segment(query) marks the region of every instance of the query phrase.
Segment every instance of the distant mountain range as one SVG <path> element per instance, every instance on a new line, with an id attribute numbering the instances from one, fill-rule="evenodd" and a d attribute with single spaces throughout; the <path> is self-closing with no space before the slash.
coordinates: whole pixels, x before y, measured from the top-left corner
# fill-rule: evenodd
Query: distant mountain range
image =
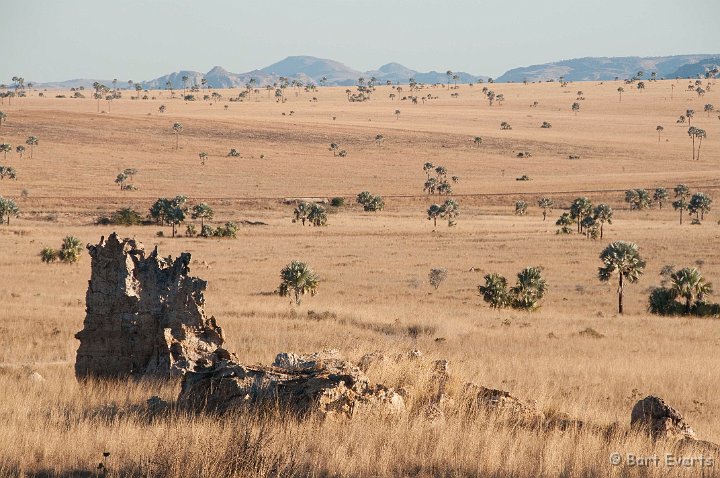
<path id="1" fill-rule="evenodd" d="M 545 81 L 562 77 L 566 80 L 573 81 L 612 80 L 616 78 L 623 79 L 631 78 L 640 71 L 645 72 L 645 77 L 649 78 L 651 73 L 655 72 L 658 78 L 674 78 L 678 76 L 695 76 L 705 73 L 697 68 L 693 69 L 689 75 L 678 74 L 682 67 L 689 64 L 704 64 L 717 55 L 700 55 L 681 55 L 658 57 L 588 57 L 511 69 L 495 80 L 502 82 Z"/>
<path id="2" fill-rule="evenodd" d="M 283 77 L 309 84 L 336 86 L 349 86 L 357 84 L 359 77 L 368 80 L 375 78 L 377 84 L 394 83 L 407 84 L 411 78 L 422 84 L 447 83 L 448 77 L 445 71 L 418 72 L 397 63 L 389 63 L 371 71 L 359 71 L 336 61 L 308 56 L 291 56 L 281 61 L 260 69 L 244 73 L 231 73 L 218 65 L 206 73 L 189 70 L 183 70 L 165 75 L 155 79 L 139 82 L 145 89 L 165 89 L 169 83 L 174 89 L 182 89 L 184 85 L 201 85 L 204 78 L 208 87 L 219 88 L 244 87 L 254 79 L 254 86 L 261 87 L 276 83 Z M 593 57 L 568 60 L 512 69 L 497 78 L 495 82 L 513 82 L 557 80 L 560 76 L 572 81 L 593 80 L 611 80 L 617 77 L 623 79 L 632 77 L 639 71 L 645 71 L 648 78 L 651 72 L 656 72 L 658 78 L 697 77 L 720 62 L 720 55 L 681 55 L 661 57 Z M 54 88 L 91 87 L 95 81 L 112 87 L 112 80 L 74 79 L 60 82 L 34 83 L 38 88 Z M 488 76 L 453 71 L 458 83 L 486 81 Z M 128 81 L 117 81 L 117 87 L 124 88 L 133 87 Z M 187 77 L 187 82 L 183 83 L 183 77 Z"/>

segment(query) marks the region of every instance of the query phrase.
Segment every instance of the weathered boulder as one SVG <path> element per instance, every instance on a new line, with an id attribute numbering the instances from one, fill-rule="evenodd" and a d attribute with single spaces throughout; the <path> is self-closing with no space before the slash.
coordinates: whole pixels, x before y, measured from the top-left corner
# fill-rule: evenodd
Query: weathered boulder
<path id="1" fill-rule="evenodd" d="M 394 391 L 378 385 L 371 385 L 367 377 L 354 365 L 338 357 L 337 352 L 322 353 L 305 356 L 293 354 L 278 354 L 273 366 L 252 366 L 240 364 L 233 360 L 224 360 L 204 369 L 185 373 L 178 401 L 179 406 L 198 411 L 220 412 L 265 404 L 274 405 L 299 413 L 318 412 L 324 415 L 341 415 L 350 416 L 372 412 L 391 414 L 402 412 L 405 408 L 403 398 Z"/>
<path id="2" fill-rule="evenodd" d="M 87 245 L 91 258 L 91 276 L 86 296 L 86 315 L 83 328 L 75 337 L 80 340 L 74 372 L 78 378 L 143 376 L 172 377 L 211 365 L 219 357 L 228 355 L 221 347 L 224 341 L 221 328 L 215 323 L 214 317 L 207 317 L 203 309 L 206 281 L 189 275 L 190 253 L 183 253 L 176 259 L 159 257 L 156 249 L 147 256 L 142 244 L 130 239 L 119 240 L 115 233 L 96 245 Z"/>
<path id="3" fill-rule="evenodd" d="M 540 424 L 544 419 L 544 415 L 542 411 L 538 409 L 537 404 L 524 401 L 503 390 L 492 389 L 477 385 L 469 382 L 466 386 L 466 393 L 469 394 L 474 404 L 494 413 L 499 413 L 505 418 L 511 421 L 529 424 Z"/>
<path id="4" fill-rule="evenodd" d="M 690 438 L 695 438 L 695 432 L 685 421 L 681 414 L 671 406 L 665 403 L 664 399 L 654 396 L 648 396 L 635 404 L 631 412 L 631 425 L 646 430 L 654 439 L 663 438 L 675 439 Z"/>

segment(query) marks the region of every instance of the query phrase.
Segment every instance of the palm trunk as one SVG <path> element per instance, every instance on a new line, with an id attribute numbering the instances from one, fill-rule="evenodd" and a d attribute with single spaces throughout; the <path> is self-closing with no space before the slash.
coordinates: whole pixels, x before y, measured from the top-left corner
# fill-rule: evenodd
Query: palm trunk
<path id="1" fill-rule="evenodd" d="M 621 272 L 619 275 L 618 300 L 618 306 L 619 314 L 623 314 L 624 313 L 623 304 L 623 275 Z"/>
<path id="2" fill-rule="evenodd" d="M 600 231 L 600 239 L 603 239 L 603 228 L 604 224 L 605 223 L 601 222 Z"/>
<path id="3" fill-rule="evenodd" d="M 680 210 L 680 225 L 682 225 L 683 221 L 683 209 L 682 207 L 678 210 Z"/>
<path id="4" fill-rule="evenodd" d="M 437 223 L 437 217 L 432 218 L 434 219 L 434 227 L 436 227 Z"/>
<path id="5" fill-rule="evenodd" d="M 700 150 L 702 142 L 702 137 L 700 137 L 700 140 L 698 145 L 696 161 L 700 159 Z"/>
<path id="6" fill-rule="evenodd" d="M 686 299 L 686 305 L 685 310 L 686 308 L 686 314 L 688 314 L 689 316 L 691 309 L 691 299 L 692 298 L 688 297 Z"/>
<path id="7" fill-rule="evenodd" d="M 547 212 L 545 211 L 543 211 L 543 221 L 547 220 L 546 219 Z"/>
<path id="8" fill-rule="evenodd" d="M 692 136 L 692 150 L 693 160 L 695 160 L 695 138 L 693 134 Z"/>

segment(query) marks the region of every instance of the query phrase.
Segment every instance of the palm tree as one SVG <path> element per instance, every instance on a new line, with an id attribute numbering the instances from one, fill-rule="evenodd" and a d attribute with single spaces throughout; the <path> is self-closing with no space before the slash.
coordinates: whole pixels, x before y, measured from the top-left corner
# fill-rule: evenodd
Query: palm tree
<path id="1" fill-rule="evenodd" d="M 546 219 L 547 214 L 548 210 L 552 210 L 554 204 L 553 200 L 547 197 L 542 197 L 538 202 L 538 206 L 542 209 L 543 213 L 543 221 L 547 220 Z"/>
<path id="2" fill-rule="evenodd" d="M 675 196 L 676 200 L 672 204 L 673 208 L 680 211 L 680 223 L 682 226 L 683 218 L 683 213 L 687 208 L 687 198 L 689 194 L 689 188 L 683 184 L 678 184 L 674 189 Z"/>
<path id="3" fill-rule="evenodd" d="M 441 207 L 442 211 L 441 216 L 448 219 L 448 227 L 451 227 L 455 225 L 455 219 L 458 217 L 460 208 L 458 203 L 452 199 L 447 199 Z"/>
<path id="4" fill-rule="evenodd" d="M 526 214 L 527 208 L 527 204 L 525 201 L 519 200 L 515 202 L 515 215 L 519 215 L 521 216 Z"/>
<path id="5" fill-rule="evenodd" d="M 180 122 L 175 122 L 172 127 L 173 131 L 176 136 L 176 151 L 179 147 L 179 136 L 180 134 L 183 130 L 183 126 Z"/>
<path id="6" fill-rule="evenodd" d="M 542 276 L 540 268 L 536 267 L 527 267 L 517 274 L 517 282 L 516 286 L 512 287 L 510 291 L 513 303 L 513 307 L 528 310 L 534 310 L 537 306 L 537 302 L 542 299 L 547 289 L 547 285 L 545 280 Z"/>
<path id="7" fill-rule="evenodd" d="M 186 95 L 187 88 L 187 84 L 189 80 L 189 78 L 187 75 L 183 75 L 182 77 L 183 87 L 183 97 L 187 96 Z"/>
<path id="8" fill-rule="evenodd" d="M 323 226 L 327 225 L 327 214 L 325 208 L 319 204 L 314 203 L 309 206 L 307 214 L 307 218 L 310 223 L 314 226 Z"/>
<path id="9" fill-rule="evenodd" d="M 582 221 L 584 217 L 591 215 L 592 211 L 592 202 L 586 197 L 581 197 L 574 200 L 570 208 L 570 216 L 573 220 L 577 221 L 577 232 L 581 233 L 583 228 Z"/>
<path id="10" fill-rule="evenodd" d="M 443 210 L 441 206 L 437 204 L 433 204 L 427 209 L 428 220 L 433 220 L 434 226 L 435 228 L 437 225 L 437 218 L 442 216 Z"/>
<path id="11" fill-rule="evenodd" d="M 696 214 L 696 220 L 699 221 L 704 219 L 704 214 L 710 211 L 711 206 L 712 202 L 712 198 L 708 195 L 702 192 L 695 192 L 690 199 L 687 206 L 689 214 Z"/>
<path id="12" fill-rule="evenodd" d="M 1 145 L 0 143 L 0 152 L 3 152 L 4 154 L 4 158 L 6 161 L 7 157 L 7 153 L 11 151 L 12 151 L 12 147 L 10 144 L 6 143 L 2 143 Z"/>
<path id="13" fill-rule="evenodd" d="M 19 154 L 20 158 L 21 159 L 22 159 L 25 151 L 25 147 L 21 145 L 18 145 L 16 148 L 16 152 Z"/>
<path id="14" fill-rule="evenodd" d="M 663 126 L 659 125 L 657 127 L 656 125 L 656 130 L 658 133 L 658 142 L 660 142 L 661 138 L 661 133 L 663 132 L 664 128 Z"/>
<path id="15" fill-rule="evenodd" d="M 688 121 L 688 125 L 691 125 L 691 120 L 694 116 L 694 110 L 690 109 L 687 109 L 686 112 L 685 116 L 686 116 Z"/>
<path id="16" fill-rule="evenodd" d="M 119 173 L 115 179 L 115 183 L 119 185 L 121 191 L 125 189 L 125 185 L 124 184 L 127 179 L 128 179 L 127 175 L 123 173 Z"/>
<path id="17" fill-rule="evenodd" d="M 692 159 L 695 160 L 695 139 L 697 136 L 697 128 L 693 126 L 692 126 L 688 129 L 687 133 L 690 138 L 691 136 L 692 142 Z"/>
<path id="18" fill-rule="evenodd" d="M 598 277 L 601 282 L 608 282 L 613 275 L 618 275 L 618 310 L 619 314 L 624 314 L 623 303 L 623 299 L 625 280 L 630 283 L 635 283 L 643 273 L 646 263 L 639 254 L 638 246 L 635 243 L 623 241 L 617 241 L 609 244 L 600 254 L 600 258 L 604 265 L 598 269 Z"/>
<path id="19" fill-rule="evenodd" d="M 192 209 L 191 214 L 192 219 L 201 219 L 201 231 L 204 227 L 204 220 L 210 220 L 213 218 L 214 212 L 212 208 L 207 204 L 203 202 L 194 206 Z"/>
<path id="20" fill-rule="evenodd" d="M 315 272 L 305 263 L 295 260 L 283 268 L 280 274 L 281 278 L 281 283 L 278 289 L 278 294 L 283 297 L 290 296 L 292 304 L 293 296 L 296 305 L 300 305 L 302 296 L 308 294 L 316 296 L 319 282 L 319 278 Z"/>
<path id="21" fill-rule="evenodd" d="M 704 105 L 704 111 L 707 112 L 707 113 L 708 119 L 711 112 L 714 111 L 714 106 L 711 104 L 708 104 Z"/>
<path id="22" fill-rule="evenodd" d="M 78 238 L 74 236 L 66 236 L 63 240 L 61 248 L 58 252 L 58 256 L 61 261 L 67 263 L 74 263 L 80 260 L 83 248 L 82 241 Z"/>
<path id="23" fill-rule="evenodd" d="M 205 165 L 205 161 L 208 155 L 206 152 L 200 152 L 199 155 L 200 160 L 202 165 Z"/>
<path id="24" fill-rule="evenodd" d="M 166 106 L 164 105 L 160 105 L 160 107 L 158 109 L 159 113 L 163 114 L 166 110 Z"/>
<path id="25" fill-rule="evenodd" d="M 618 87 L 617 90 L 619 94 L 620 102 L 622 101 L 622 93 L 624 92 L 624 88 L 622 87 Z"/>
<path id="26" fill-rule="evenodd" d="M 706 280 L 698 269 L 686 267 L 671 274 L 670 278 L 671 282 L 670 291 L 673 297 L 679 297 L 685 299 L 685 310 L 688 315 L 691 311 L 692 302 L 703 301 L 704 297 L 712 293 L 712 284 Z"/>
<path id="27" fill-rule="evenodd" d="M 293 222 L 300 221 L 304 227 L 306 221 L 310 205 L 305 202 L 300 202 L 296 207 L 294 211 L 294 216 L 295 218 Z"/>
<path id="28" fill-rule="evenodd" d="M 698 138 L 699 138 L 699 142 L 697 152 L 696 160 L 700 160 L 700 152 L 702 141 L 706 136 L 706 132 L 704 129 L 696 128 L 695 131 L 694 136 Z"/>
<path id="29" fill-rule="evenodd" d="M 571 107 L 572 111 L 577 115 L 577 113 L 580 109 L 580 104 L 576 102 L 574 102 Z"/>
<path id="30" fill-rule="evenodd" d="M 38 137 L 34 136 L 29 136 L 26 140 L 26 144 L 30 146 L 30 159 L 34 158 L 33 157 L 34 146 L 36 146 L 40 143 Z"/>
<path id="31" fill-rule="evenodd" d="M 573 219 L 569 213 L 565 212 L 559 218 L 556 222 L 556 225 L 561 227 L 557 230 L 557 234 L 571 234 L 572 232 L 571 226 L 573 222 Z"/>
<path id="32" fill-rule="evenodd" d="M 141 92 L 143 88 L 141 84 L 137 83 L 136 82 L 135 87 L 136 92 L 138 101 L 140 98 L 140 92 Z"/>
<path id="33" fill-rule="evenodd" d="M 2 123 L 7 121 L 7 114 L 1 111 L 0 112 L 0 128 L 2 127 Z"/>
<path id="34" fill-rule="evenodd" d="M 19 217 L 20 211 L 17 205 L 14 200 L 10 199 L 6 199 L 0 196 L 0 225 L 4 222 L 9 225 L 10 223 L 10 217 Z"/>
<path id="35" fill-rule="evenodd" d="M 396 109 L 394 114 L 396 115 L 396 119 L 399 119 L 399 117 L 401 113 L 402 112 L 398 109 Z"/>
<path id="36" fill-rule="evenodd" d="M 593 217 L 596 221 L 600 223 L 600 239 L 604 238 L 603 237 L 603 229 L 604 223 L 612 224 L 612 220 L 613 212 L 610 206 L 606 204 L 602 203 L 595 207 L 593 213 Z"/>
<path id="37" fill-rule="evenodd" d="M 473 142 L 476 147 L 479 147 L 482 142 L 482 138 L 480 136 L 476 136 L 473 138 Z"/>
<path id="38" fill-rule="evenodd" d="M 478 290 L 485 302 L 489 303 L 491 308 L 502 308 L 509 305 L 509 297 L 507 289 L 507 280 L 502 275 L 495 273 L 484 275 L 485 285 L 478 286 Z"/>
<path id="39" fill-rule="evenodd" d="M 662 210 L 663 202 L 668 199 L 669 195 L 667 189 L 662 187 L 656 189 L 653 194 L 653 200 L 657 202 L 660 210 Z"/>

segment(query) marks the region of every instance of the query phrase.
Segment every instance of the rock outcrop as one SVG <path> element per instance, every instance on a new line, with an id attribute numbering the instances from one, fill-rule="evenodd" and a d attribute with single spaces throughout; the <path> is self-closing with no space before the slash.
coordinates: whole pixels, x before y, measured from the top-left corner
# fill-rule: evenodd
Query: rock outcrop
<path id="1" fill-rule="evenodd" d="M 151 376 L 164 377 L 181 376 L 187 372 L 206 367 L 228 354 L 220 348 L 224 341 L 222 331 L 213 317 L 207 317 L 203 309 L 206 281 L 189 275 L 190 253 L 183 253 L 176 259 L 159 257 L 156 249 L 147 256 L 142 244 L 130 239 L 119 240 L 115 233 L 96 245 L 88 245 L 92 270 L 86 297 L 86 315 L 83 328 L 75 337 L 80 340 L 75 367 L 76 376 L 80 379 L 87 377 L 110 377 Z"/>
<path id="2" fill-rule="evenodd" d="M 645 430 L 655 439 L 663 438 L 670 439 L 695 439 L 695 433 L 679 412 L 669 405 L 661 398 L 654 396 L 648 396 L 635 404 L 631 412 L 631 425 Z"/>
<path id="3" fill-rule="evenodd" d="M 354 365 L 340 358 L 335 350 L 306 356 L 284 353 L 277 356 L 272 366 L 250 366 L 241 364 L 232 359 L 224 360 L 203 370 L 188 372 L 183 378 L 178 405 L 192 410 L 218 412 L 241 409 L 250 406 L 273 405 L 298 413 L 318 412 L 324 416 L 333 415 L 351 416 L 368 413 L 394 414 L 403 411 L 405 407 L 402 397 L 394 391 L 378 385 L 371 385 L 367 377 Z"/>
<path id="4" fill-rule="evenodd" d="M 473 383 L 468 383 L 466 386 L 466 393 L 469 394 L 475 405 L 494 413 L 500 413 L 507 419 L 511 421 L 532 424 L 539 423 L 544 420 L 544 414 L 537 407 L 535 403 L 526 402 L 512 395 L 508 392 L 501 390 L 487 388 Z"/>

